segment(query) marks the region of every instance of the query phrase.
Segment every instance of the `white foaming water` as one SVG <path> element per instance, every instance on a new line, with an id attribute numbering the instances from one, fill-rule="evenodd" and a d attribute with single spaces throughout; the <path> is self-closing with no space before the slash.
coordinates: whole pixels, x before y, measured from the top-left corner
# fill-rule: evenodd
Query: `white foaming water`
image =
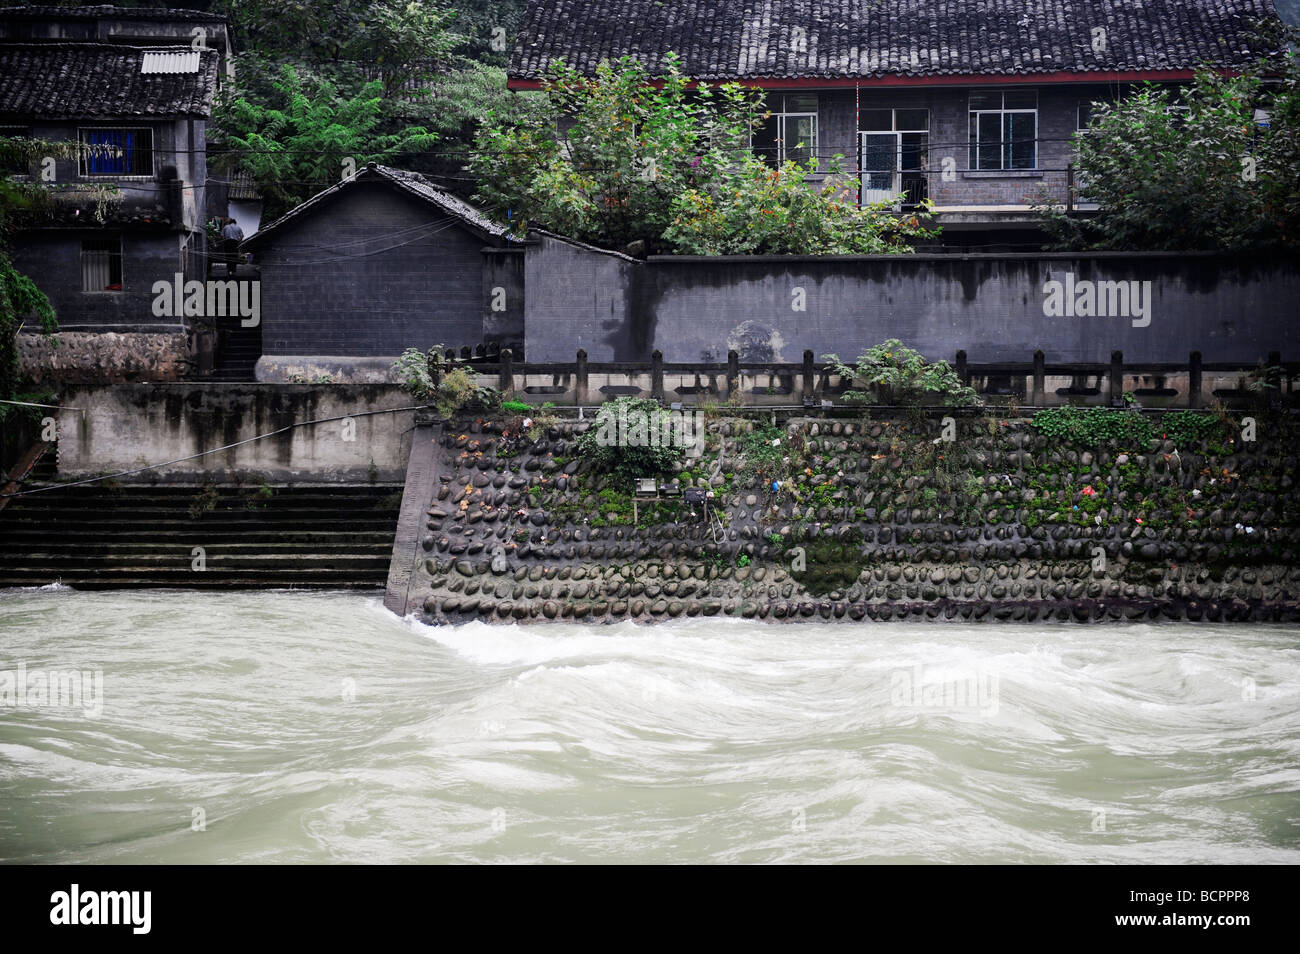
<path id="1" fill-rule="evenodd" d="M 1300 628 L 1279 626 L 767 625 L 731 620 L 689 620 L 656 627 L 571 625 L 430 627 L 389 615 L 375 598 L 341 593 L 87 593 L 59 590 L 0 592 L 0 671 L 103 671 L 103 714 L 45 704 L 0 705 L 0 862 L 829 861 L 1219 863 L 1300 861 Z"/>

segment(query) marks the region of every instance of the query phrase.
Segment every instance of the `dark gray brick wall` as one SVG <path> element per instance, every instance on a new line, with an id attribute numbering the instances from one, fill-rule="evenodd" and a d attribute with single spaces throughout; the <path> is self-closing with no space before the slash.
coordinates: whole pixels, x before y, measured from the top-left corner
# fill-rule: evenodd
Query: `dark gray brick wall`
<path id="1" fill-rule="evenodd" d="M 484 241 L 442 213 L 379 184 L 361 184 L 340 194 L 273 237 L 270 244 L 255 253 L 262 270 L 263 349 L 265 354 L 363 356 L 397 355 L 407 347 L 478 345 L 484 335 Z"/>
<path id="2" fill-rule="evenodd" d="M 524 343 L 524 326 L 525 256 L 522 247 L 508 250 L 483 250 L 483 287 L 482 291 L 483 339 L 485 343 L 495 343 L 504 348 L 521 349 Z"/>
<path id="3" fill-rule="evenodd" d="M 181 318 L 155 317 L 152 312 L 153 284 L 158 281 L 173 282 L 175 274 L 183 270 L 182 244 L 185 236 L 179 233 L 87 229 L 83 231 L 48 231 L 23 233 L 13 245 L 13 260 L 18 269 L 29 276 L 49 298 L 63 330 L 159 330 L 159 326 L 180 327 Z M 122 292 L 82 292 L 81 243 L 85 240 L 97 240 L 120 234 L 122 241 Z"/>
<path id="4" fill-rule="evenodd" d="M 1078 105 L 1109 96 L 1112 91 L 1103 85 L 1054 86 L 1030 87 L 1038 91 L 1039 169 L 1032 171 L 990 172 L 969 170 L 968 115 L 970 88 L 889 89 L 869 88 L 855 92 L 852 88 L 824 90 L 819 93 L 819 150 L 824 171 L 832 154 L 843 154 L 843 165 L 850 174 L 856 175 L 858 158 L 857 109 L 903 109 L 924 108 L 930 110 L 930 157 L 929 194 L 937 206 L 1034 205 L 1045 190 L 1059 202 L 1065 198 L 1066 168 L 1072 158 L 1069 139 L 1076 129 Z M 954 179 L 945 182 L 941 174 L 943 157 L 950 156 L 955 160 Z"/>

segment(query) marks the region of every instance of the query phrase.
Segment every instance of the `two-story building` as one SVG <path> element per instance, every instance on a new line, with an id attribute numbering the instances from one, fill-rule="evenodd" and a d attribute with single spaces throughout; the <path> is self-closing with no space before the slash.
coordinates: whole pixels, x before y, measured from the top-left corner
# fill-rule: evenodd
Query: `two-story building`
<path id="1" fill-rule="evenodd" d="M 1253 62 L 1269 48 L 1257 28 L 1278 21 L 1273 0 L 751 0 L 531 0 L 514 47 L 508 82 L 517 91 L 540 88 L 548 64 L 559 59 L 588 74 L 602 61 L 632 56 L 654 73 L 662 71 L 668 53 L 680 55 L 683 73 L 698 81 L 739 83 L 767 89 L 770 117 L 753 138 L 753 148 L 770 162 L 816 157 L 823 175 L 838 153 L 847 172 L 860 181 L 860 202 L 900 199 L 900 208 L 930 198 L 948 246 L 988 249 L 1032 247 L 1039 240 L 1034 205 L 1078 206 L 1071 139 L 1087 124 L 1091 103 L 1116 99 L 1137 83 L 1186 84 L 1200 65 L 1230 70 Z"/>
<path id="2" fill-rule="evenodd" d="M 153 286 L 180 273 L 189 278 L 204 277 L 207 161 L 206 127 L 217 88 L 221 55 L 215 47 L 199 45 L 168 46 L 50 40 L 0 43 L 0 134 L 82 144 L 78 156 L 48 156 L 22 171 L 49 190 L 52 208 L 13 238 L 13 260 L 51 299 L 63 330 L 144 330 L 156 325 L 177 328 L 181 319 L 153 317 Z"/>

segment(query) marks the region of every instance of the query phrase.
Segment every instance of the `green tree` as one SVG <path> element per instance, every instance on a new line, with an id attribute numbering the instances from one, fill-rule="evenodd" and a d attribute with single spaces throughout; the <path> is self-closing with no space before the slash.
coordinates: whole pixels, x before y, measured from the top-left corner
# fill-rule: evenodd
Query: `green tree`
<path id="1" fill-rule="evenodd" d="M 579 457 L 590 462 L 597 472 L 609 474 L 629 483 L 639 478 L 671 473 L 684 457 L 686 450 L 684 435 L 670 411 L 654 400 L 624 396 L 602 404 L 591 426 L 577 439 L 576 448 Z"/>
<path id="2" fill-rule="evenodd" d="M 240 42 L 235 84 L 227 86 L 208 132 L 214 168 L 222 172 L 251 171 L 276 212 L 338 177 L 344 158 L 384 160 L 443 178 L 450 188 L 459 185 L 476 122 L 490 109 L 510 115 L 516 98 L 506 89 L 503 53 L 490 48 L 497 19 L 506 31 L 505 46 L 512 45 L 519 11 L 493 16 L 485 0 L 462 0 L 474 9 L 469 17 L 443 5 L 401 0 L 219 0 Z M 271 122 L 272 114 L 287 112 L 286 68 L 292 68 L 294 90 L 312 108 L 309 129 Z M 325 130 L 359 116 L 365 124 L 344 142 L 340 130 Z"/>
<path id="3" fill-rule="evenodd" d="M 19 379 L 17 336 L 28 320 L 35 319 L 34 328 L 49 335 L 57 329 L 55 312 L 48 299 L 29 278 L 15 268 L 8 254 L 8 239 L 16 219 L 21 216 L 39 215 L 48 207 L 49 197 L 45 190 L 35 185 L 15 180 L 6 170 L 27 166 L 45 156 L 67 156 L 75 147 L 67 143 L 45 142 L 31 139 L 0 137 L 0 398 L 12 399 L 18 391 Z"/>
<path id="4" fill-rule="evenodd" d="M 520 234 L 534 224 L 609 248 L 643 242 L 646 250 L 690 253 L 906 251 L 908 238 L 926 235 L 922 215 L 901 217 L 885 214 L 883 205 L 860 210 L 846 195 L 856 191 L 857 181 L 832 175 L 824 187 L 812 190 L 804 181 L 812 169 L 790 163 L 774 171 L 749 149 L 750 134 L 764 119 L 762 91 L 735 85 L 692 84 L 679 70 L 677 57 L 670 57 L 663 75 L 654 79 L 631 57 L 601 64 L 590 78 L 557 61 L 546 74 L 543 95 L 530 102 L 521 117 L 489 116 L 481 126 L 469 168 L 481 182 L 477 198 L 491 208 L 511 210 L 510 224 Z"/>
<path id="5" fill-rule="evenodd" d="M 220 107 L 219 120 L 225 133 L 226 161 L 222 165 L 229 170 L 236 167 L 251 172 L 261 187 L 271 216 L 286 211 L 340 178 L 344 159 L 351 158 L 358 167 L 369 161 L 388 161 L 406 151 L 428 148 L 438 137 L 420 127 L 409 127 L 394 133 L 382 132 L 382 85 L 378 80 L 364 85 L 356 96 L 344 99 L 328 80 L 318 80 L 312 88 L 299 77 L 294 67 L 285 65 L 274 87 L 278 98 L 266 103 L 240 97 L 231 99 Z"/>
<path id="6" fill-rule="evenodd" d="M 1073 249 L 1244 251 L 1295 248 L 1300 240 L 1300 72 L 1294 52 L 1263 63 L 1235 77 L 1202 70 L 1181 97 L 1170 89 L 1147 84 L 1130 97 L 1114 104 L 1096 104 L 1089 128 L 1076 136 L 1081 193 L 1101 206 L 1095 216 L 1067 215 L 1058 207 L 1042 206 L 1056 248 Z M 1257 122 L 1256 109 L 1267 112 L 1267 126 Z"/>

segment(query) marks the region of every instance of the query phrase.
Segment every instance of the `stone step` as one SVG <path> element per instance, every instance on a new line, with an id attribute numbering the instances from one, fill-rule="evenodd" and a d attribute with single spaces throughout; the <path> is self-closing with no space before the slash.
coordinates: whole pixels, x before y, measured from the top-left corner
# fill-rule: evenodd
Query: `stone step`
<path id="1" fill-rule="evenodd" d="M 378 568 L 387 571 L 388 554 L 321 554 L 301 552 L 270 556 L 214 553 L 205 547 L 205 561 L 209 571 L 221 570 L 225 572 L 263 570 L 291 573 L 312 573 L 318 570 L 344 571 L 359 570 L 373 573 Z M 189 549 L 178 549 L 172 552 L 159 552 L 154 555 L 138 552 L 120 555 L 84 555 L 74 560 L 47 560 L 40 554 L 34 554 L 30 561 L 4 561 L 0 565 L 5 575 L 49 577 L 52 571 L 62 569 L 74 572 L 102 571 L 121 572 L 127 569 L 150 569 L 161 572 L 173 570 L 189 572 L 193 557 Z"/>
<path id="2" fill-rule="evenodd" d="M 393 484 L 275 486 L 271 497 L 260 498 L 257 486 L 218 487 L 211 508 L 192 518 L 189 511 L 197 502 L 208 502 L 208 485 L 121 485 L 85 484 L 15 498 L 0 516 L 0 586 L 34 586 L 60 581 L 80 587 L 191 586 L 339 588 L 381 586 L 389 568 L 401 488 Z M 191 570 L 193 547 L 204 547 L 206 570 Z"/>
<path id="3" fill-rule="evenodd" d="M 307 529 L 289 531 L 260 530 L 256 531 L 234 530 L 218 526 L 206 528 L 178 528 L 159 531 L 136 527 L 116 528 L 110 527 L 102 533 L 92 534 L 79 527 L 24 527 L 21 531 L 7 530 L 0 535 L 0 558 L 9 549 L 21 552 L 30 547 L 39 547 L 52 552 L 89 546 L 93 542 L 116 546 L 128 546 L 137 544 L 174 545 L 200 538 L 224 545 L 241 544 L 254 547 L 275 545 L 325 547 L 349 545 L 366 547 L 391 544 L 391 529 L 377 528 L 352 531 L 322 531 Z"/>

